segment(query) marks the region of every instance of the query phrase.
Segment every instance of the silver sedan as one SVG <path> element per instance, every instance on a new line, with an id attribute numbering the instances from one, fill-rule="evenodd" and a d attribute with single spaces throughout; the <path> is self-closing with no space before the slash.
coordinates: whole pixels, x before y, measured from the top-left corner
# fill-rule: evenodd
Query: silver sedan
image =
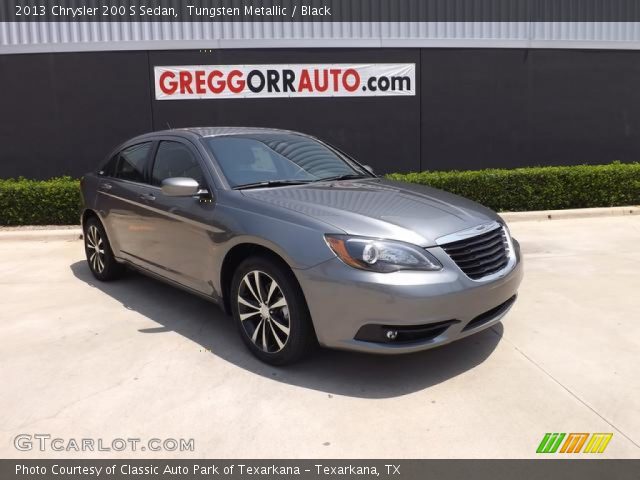
<path id="1" fill-rule="evenodd" d="M 297 132 L 254 128 L 193 128 L 150 133 L 131 139 L 113 150 L 96 172 L 86 174 L 81 183 L 84 206 L 82 215 L 87 261 L 93 275 L 102 282 L 116 279 L 127 266 L 210 299 L 232 315 L 245 344 L 261 361 L 281 365 L 297 361 L 317 344 L 327 347 L 378 353 L 408 353 L 442 345 L 482 330 L 498 322 L 513 305 L 523 275 L 519 245 L 500 218 L 493 211 L 464 198 L 428 187 L 401 183 L 377 177 L 370 168 L 318 139 Z"/>

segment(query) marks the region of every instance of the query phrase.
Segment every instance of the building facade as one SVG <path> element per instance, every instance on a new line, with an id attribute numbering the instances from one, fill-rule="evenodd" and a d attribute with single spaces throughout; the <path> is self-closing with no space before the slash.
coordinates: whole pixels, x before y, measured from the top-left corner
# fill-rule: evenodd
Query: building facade
<path id="1" fill-rule="evenodd" d="M 94 167 L 112 147 L 132 136 L 149 131 L 187 126 L 245 125 L 294 129 L 317 135 L 381 172 L 465 169 L 637 161 L 640 142 L 640 28 L 632 2 L 592 0 L 570 14 L 514 12 L 496 22 L 484 11 L 431 15 L 436 21 L 426 21 L 427 14 L 398 13 L 399 21 L 379 15 L 375 20 L 353 21 L 355 13 L 341 21 L 222 21 L 201 18 L 197 21 L 97 21 L 9 19 L 7 10 L 0 25 L 0 177 L 46 178 L 61 175 L 78 176 Z M 348 95 L 257 95 L 170 99 L 160 98 L 158 69 L 187 67 L 192 71 L 237 68 L 288 71 L 298 68 L 386 66 L 413 65 L 410 94 Z M 615 2 L 632 10 L 621 7 L 608 11 Z"/>

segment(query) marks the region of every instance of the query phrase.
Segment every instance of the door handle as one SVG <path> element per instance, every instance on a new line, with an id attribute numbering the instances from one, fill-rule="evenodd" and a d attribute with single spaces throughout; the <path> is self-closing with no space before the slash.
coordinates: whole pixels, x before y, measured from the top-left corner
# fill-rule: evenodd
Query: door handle
<path id="1" fill-rule="evenodd" d="M 113 186 L 109 183 L 104 182 L 102 183 L 101 183 L 99 188 L 102 190 L 111 190 Z"/>
<path id="2" fill-rule="evenodd" d="M 151 193 L 145 193 L 143 194 L 142 194 L 138 197 L 142 200 L 151 201 L 155 201 L 156 197 Z"/>

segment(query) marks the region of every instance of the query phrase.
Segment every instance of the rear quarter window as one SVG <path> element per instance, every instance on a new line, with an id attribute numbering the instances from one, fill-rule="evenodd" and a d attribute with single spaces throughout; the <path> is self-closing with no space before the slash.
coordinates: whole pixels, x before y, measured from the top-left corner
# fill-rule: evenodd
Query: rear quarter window
<path id="1" fill-rule="evenodd" d="M 146 182 L 145 171 L 152 143 L 146 142 L 128 147 L 124 149 L 112 157 L 105 165 L 100 174 L 111 177 L 141 183 Z"/>
<path id="2" fill-rule="evenodd" d="M 102 168 L 98 173 L 104 176 L 113 177 L 115 173 L 118 159 L 119 159 L 119 153 L 112 157 L 104 164 Z"/>

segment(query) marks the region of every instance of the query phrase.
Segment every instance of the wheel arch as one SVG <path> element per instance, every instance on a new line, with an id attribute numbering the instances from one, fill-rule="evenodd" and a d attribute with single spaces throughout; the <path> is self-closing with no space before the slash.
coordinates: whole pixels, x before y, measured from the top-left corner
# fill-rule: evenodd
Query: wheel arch
<path id="1" fill-rule="evenodd" d="M 292 275 L 306 300 L 305 295 L 290 264 L 283 257 L 273 250 L 263 245 L 257 243 L 247 242 L 243 242 L 232 247 L 225 256 L 220 269 L 220 285 L 223 309 L 227 314 L 231 314 L 230 296 L 231 284 L 234 273 L 239 265 L 247 258 L 254 256 L 262 256 L 267 257 L 275 261 L 288 271 Z"/>
<path id="2" fill-rule="evenodd" d="M 120 253 L 119 245 L 116 238 L 115 238 L 101 214 L 97 210 L 90 208 L 85 208 L 82 212 L 80 217 L 81 223 L 81 228 L 84 236 L 84 230 L 86 223 L 89 219 L 94 218 L 98 220 L 102 226 L 109 241 L 112 250 L 119 262 L 119 251 Z"/>
<path id="3" fill-rule="evenodd" d="M 90 218 L 97 218 L 103 225 L 104 227 L 104 223 L 96 211 L 92 209 L 88 208 L 87 208 L 82 211 L 81 218 L 81 226 L 83 230 L 86 223 Z"/>

